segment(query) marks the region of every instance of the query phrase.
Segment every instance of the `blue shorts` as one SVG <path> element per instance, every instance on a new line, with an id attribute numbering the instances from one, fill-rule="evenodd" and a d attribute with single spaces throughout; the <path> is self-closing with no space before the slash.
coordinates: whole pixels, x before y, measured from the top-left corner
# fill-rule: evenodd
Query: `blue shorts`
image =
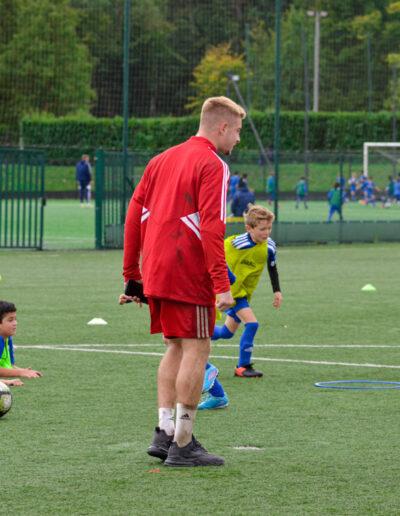
<path id="1" fill-rule="evenodd" d="M 235 306 L 234 306 L 226 311 L 225 312 L 226 315 L 228 315 L 233 318 L 236 322 L 240 323 L 241 321 L 237 315 L 235 314 L 239 311 L 244 308 L 246 308 L 250 306 L 246 297 L 241 297 L 243 298 L 236 298 L 235 300 L 236 302 Z"/>

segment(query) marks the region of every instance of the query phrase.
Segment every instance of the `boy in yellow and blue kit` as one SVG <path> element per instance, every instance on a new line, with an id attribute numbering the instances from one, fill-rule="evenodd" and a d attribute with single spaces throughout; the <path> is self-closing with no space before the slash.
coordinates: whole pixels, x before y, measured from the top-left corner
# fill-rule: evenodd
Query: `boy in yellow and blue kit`
<path id="1" fill-rule="evenodd" d="M 228 237 L 225 241 L 225 252 L 227 264 L 235 279 L 231 287 L 231 291 L 236 303 L 233 307 L 226 311 L 226 319 L 224 325 L 215 327 L 212 340 L 231 339 L 243 321 L 244 330 L 240 340 L 239 359 L 234 375 L 238 377 L 251 378 L 264 376 L 261 372 L 254 369 L 251 362 L 254 338 L 258 329 L 258 322 L 249 304 L 251 297 L 257 286 L 265 265 L 267 265 L 274 295 L 273 306 L 279 308 L 282 302 L 282 296 L 276 262 L 276 244 L 270 237 L 274 216 L 272 212 L 262 206 L 251 204 L 244 216 L 246 232 L 240 235 Z M 199 405 L 199 409 L 211 409 L 227 407 L 229 401 L 220 383 L 216 378 L 218 371 L 212 364 L 208 363 L 206 368 L 203 391 L 208 393 Z"/>

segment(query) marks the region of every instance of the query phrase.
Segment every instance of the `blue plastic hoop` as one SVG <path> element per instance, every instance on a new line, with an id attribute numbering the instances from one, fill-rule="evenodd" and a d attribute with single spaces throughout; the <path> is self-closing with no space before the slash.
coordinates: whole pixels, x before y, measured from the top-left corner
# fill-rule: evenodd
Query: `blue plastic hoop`
<path id="1" fill-rule="evenodd" d="M 396 389 L 400 389 L 400 382 L 392 381 L 368 380 L 339 380 L 335 381 L 318 382 L 313 385 L 316 387 L 330 389 L 353 390 L 371 390 Z"/>

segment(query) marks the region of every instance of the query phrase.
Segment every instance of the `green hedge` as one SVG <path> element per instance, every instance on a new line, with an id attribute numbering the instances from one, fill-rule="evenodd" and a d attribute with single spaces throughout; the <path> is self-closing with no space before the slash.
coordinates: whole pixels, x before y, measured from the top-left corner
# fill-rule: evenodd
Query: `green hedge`
<path id="1" fill-rule="evenodd" d="M 58 118 L 46 115 L 25 116 L 22 122 L 22 136 L 26 147 L 48 147 L 52 155 L 66 157 L 71 151 L 75 156 L 78 152 L 90 152 L 99 147 L 106 149 L 121 149 L 122 117 L 109 119 L 86 116 L 82 117 L 64 117 Z M 354 112 L 356 113 L 309 113 L 310 151 L 336 151 L 361 150 L 364 141 L 392 141 L 392 114 L 388 112 L 370 114 Z M 198 116 L 137 119 L 129 120 L 130 140 L 130 147 L 136 150 L 157 151 L 181 142 L 197 132 Z M 302 151 L 304 144 L 304 112 L 283 112 L 281 118 L 281 147 L 283 151 Z M 274 113 L 253 112 L 252 117 L 266 147 L 273 141 L 274 127 Z M 256 141 L 248 123 L 244 121 L 240 150 L 257 149 Z"/>

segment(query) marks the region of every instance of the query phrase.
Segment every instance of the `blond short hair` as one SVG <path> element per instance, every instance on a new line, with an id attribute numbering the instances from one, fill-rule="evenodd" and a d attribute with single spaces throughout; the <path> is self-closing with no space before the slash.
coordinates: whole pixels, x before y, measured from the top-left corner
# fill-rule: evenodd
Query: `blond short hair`
<path id="1" fill-rule="evenodd" d="M 247 211 L 244 214 L 244 218 L 245 224 L 253 228 L 257 226 L 260 223 L 264 221 L 269 222 L 273 222 L 276 216 L 269 210 L 261 205 L 257 205 L 249 204 Z"/>
<path id="2" fill-rule="evenodd" d="M 209 97 L 203 104 L 200 117 L 200 126 L 212 127 L 222 119 L 226 118 L 237 117 L 244 119 L 246 116 L 246 112 L 241 106 L 230 99 L 223 96 L 217 97 Z"/>

